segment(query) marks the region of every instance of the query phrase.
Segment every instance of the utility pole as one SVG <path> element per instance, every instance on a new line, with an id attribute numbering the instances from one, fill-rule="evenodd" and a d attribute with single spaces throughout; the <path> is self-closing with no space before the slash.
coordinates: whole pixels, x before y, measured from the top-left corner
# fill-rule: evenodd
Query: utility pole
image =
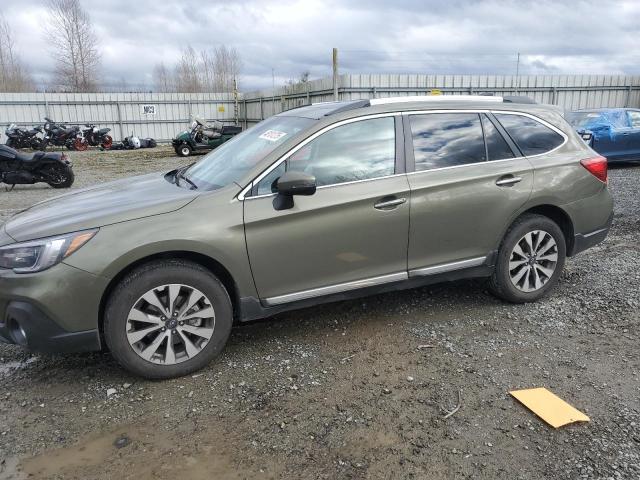
<path id="1" fill-rule="evenodd" d="M 238 126 L 239 124 L 239 116 L 238 95 L 237 80 L 234 76 L 233 82 L 233 86 L 234 106 L 234 117 L 235 125 Z M 246 110 L 245 112 L 245 118 L 246 116 Z"/>
<path id="2" fill-rule="evenodd" d="M 273 67 L 272 68 L 272 104 L 271 102 L 272 110 L 272 115 L 275 115 L 275 71 Z"/>
<path id="3" fill-rule="evenodd" d="M 518 51 L 517 55 L 516 74 L 516 79 L 515 94 L 518 95 L 519 85 L 520 84 L 519 79 L 519 68 L 520 58 L 520 54 Z"/>
<path id="4" fill-rule="evenodd" d="M 333 91 L 334 101 L 338 101 L 339 99 L 338 86 L 339 79 L 338 72 L 338 49 L 333 47 Z"/>

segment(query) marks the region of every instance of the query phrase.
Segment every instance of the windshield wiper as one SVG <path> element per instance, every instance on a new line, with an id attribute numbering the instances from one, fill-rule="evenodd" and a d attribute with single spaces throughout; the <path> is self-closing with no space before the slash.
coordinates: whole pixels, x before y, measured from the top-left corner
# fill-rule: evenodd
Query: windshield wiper
<path id="1" fill-rule="evenodd" d="M 175 176 L 176 180 L 176 183 L 179 187 L 179 180 L 182 179 L 186 181 L 188 183 L 194 188 L 192 189 L 198 189 L 198 186 L 190 179 L 184 175 L 184 171 L 189 167 L 187 166 L 177 171 Z"/>

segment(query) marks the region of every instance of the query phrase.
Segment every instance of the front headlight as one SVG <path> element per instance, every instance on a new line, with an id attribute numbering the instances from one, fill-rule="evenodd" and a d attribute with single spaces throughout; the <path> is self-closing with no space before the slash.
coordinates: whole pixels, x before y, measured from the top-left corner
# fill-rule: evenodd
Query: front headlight
<path id="1" fill-rule="evenodd" d="M 94 229 L 54 237 L 8 245 L 0 247 L 0 268 L 11 269 L 16 273 L 31 273 L 45 270 L 57 264 L 80 248 L 86 243 L 97 233 L 98 229 Z"/>

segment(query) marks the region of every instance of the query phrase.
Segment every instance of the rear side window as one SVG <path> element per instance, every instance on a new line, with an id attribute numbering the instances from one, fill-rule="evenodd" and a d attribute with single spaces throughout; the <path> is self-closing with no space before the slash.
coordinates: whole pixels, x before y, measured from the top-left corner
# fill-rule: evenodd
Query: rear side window
<path id="1" fill-rule="evenodd" d="M 520 115 L 494 113 L 494 115 L 502 125 L 520 149 L 524 155 L 528 156 L 545 153 L 559 146 L 564 142 L 564 138 L 556 132 L 539 122 L 531 118 Z"/>
<path id="2" fill-rule="evenodd" d="M 479 115 L 474 113 L 435 113 L 431 114 L 410 115 L 410 122 L 413 141 L 415 164 L 415 171 L 421 171 L 439 168 L 482 162 L 486 161 L 486 153 L 481 124 Z"/>
<path id="3" fill-rule="evenodd" d="M 483 114 L 482 119 L 483 126 L 487 148 L 488 156 L 489 160 L 498 160 L 514 158 L 514 154 L 511 148 L 493 123 L 487 116 Z"/>

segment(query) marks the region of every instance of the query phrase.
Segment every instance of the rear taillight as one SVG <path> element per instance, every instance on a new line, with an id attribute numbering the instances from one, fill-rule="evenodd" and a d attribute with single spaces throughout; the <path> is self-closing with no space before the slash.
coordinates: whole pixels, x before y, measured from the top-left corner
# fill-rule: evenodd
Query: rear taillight
<path id="1" fill-rule="evenodd" d="M 595 157 L 584 159 L 580 161 L 581 165 L 586 168 L 589 172 L 601 181 L 607 183 L 607 159 L 602 156 Z"/>

